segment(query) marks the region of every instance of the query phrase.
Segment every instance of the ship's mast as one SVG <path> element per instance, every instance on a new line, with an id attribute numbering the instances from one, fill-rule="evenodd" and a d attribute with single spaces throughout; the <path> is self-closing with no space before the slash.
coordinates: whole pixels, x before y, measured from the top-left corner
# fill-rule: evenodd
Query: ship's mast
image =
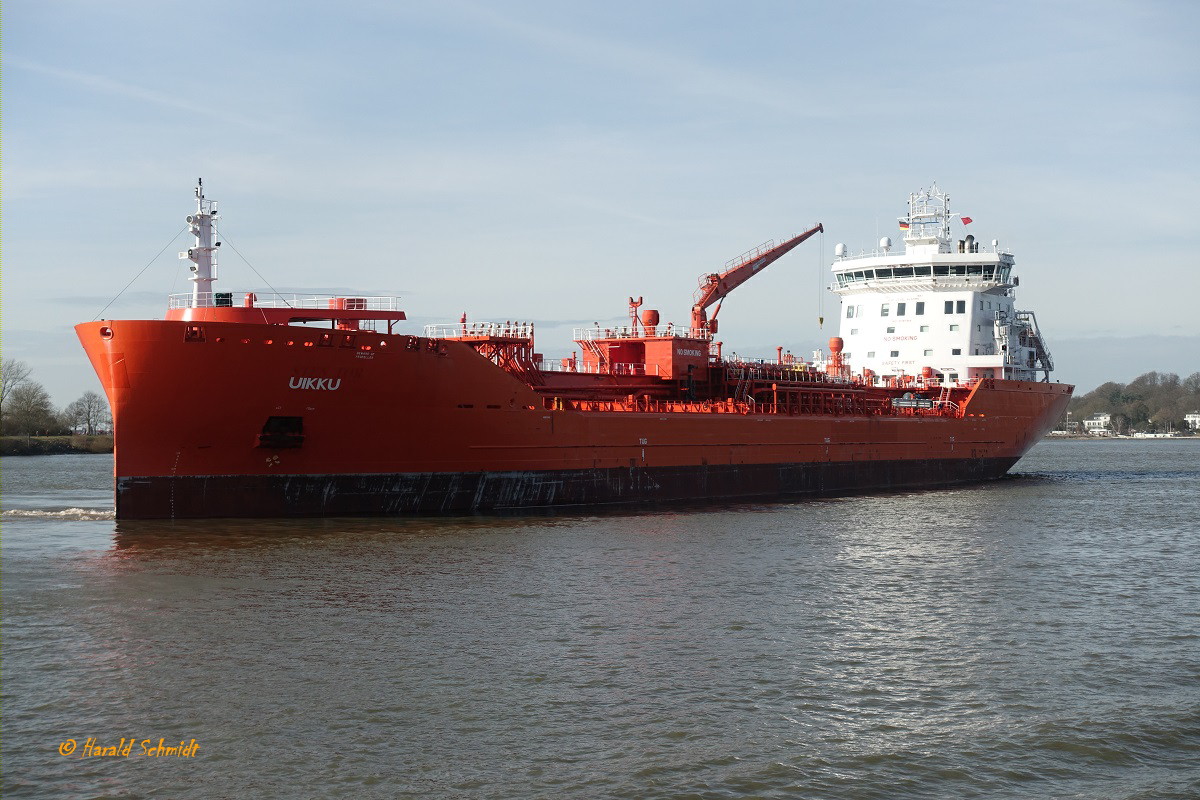
<path id="1" fill-rule="evenodd" d="M 905 233 L 904 240 L 909 248 L 933 245 L 933 252 L 947 252 L 951 241 L 950 221 L 955 215 L 950 213 L 949 196 L 939 190 L 935 182 L 930 189 L 911 194 L 909 198 L 909 212 L 907 216 L 898 218 L 902 229 Z"/>
<path id="2" fill-rule="evenodd" d="M 190 226 L 190 232 L 195 238 L 195 245 L 179 255 L 180 259 L 190 259 L 193 263 L 190 270 L 194 273 L 189 279 L 194 282 L 191 307 L 206 307 L 214 305 L 214 297 L 212 291 L 212 284 L 215 279 L 216 247 L 220 244 L 213 241 L 213 223 L 217 216 L 216 202 L 204 198 L 202 179 L 198 179 L 196 190 L 196 213 L 186 217 L 186 221 Z"/>

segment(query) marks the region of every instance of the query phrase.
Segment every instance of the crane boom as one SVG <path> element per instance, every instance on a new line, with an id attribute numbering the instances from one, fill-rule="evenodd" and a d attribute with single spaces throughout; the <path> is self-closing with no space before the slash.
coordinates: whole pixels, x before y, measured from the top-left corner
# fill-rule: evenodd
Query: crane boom
<path id="1" fill-rule="evenodd" d="M 763 251 L 754 251 L 734 266 L 721 273 L 713 273 L 701 276 L 701 285 L 692 308 L 691 328 L 696 332 L 716 333 L 717 327 L 716 317 L 720 309 L 719 303 L 731 292 L 754 275 L 818 232 L 823 232 L 823 225 L 818 222 L 816 226 L 780 244 Z M 707 309 L 715 303 L 719 305 L 709 319 Z"/>

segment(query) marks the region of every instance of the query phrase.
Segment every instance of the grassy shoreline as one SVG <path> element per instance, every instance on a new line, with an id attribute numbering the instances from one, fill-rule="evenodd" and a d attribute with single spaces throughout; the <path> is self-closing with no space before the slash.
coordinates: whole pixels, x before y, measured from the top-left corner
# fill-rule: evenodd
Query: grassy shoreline
<path id="1" fill-rule="evenodd" d="M 0 455 L 5 456 L 66 454 L 77 453 L 113 453 L 113 437 L 109 435 L 70 435 L 68 436 L 8 436 L 0 437 Z"/>

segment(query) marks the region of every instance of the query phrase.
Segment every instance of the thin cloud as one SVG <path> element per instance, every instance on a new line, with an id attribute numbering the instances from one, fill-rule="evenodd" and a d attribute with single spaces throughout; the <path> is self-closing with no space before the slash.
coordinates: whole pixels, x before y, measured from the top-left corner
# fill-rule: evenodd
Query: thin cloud
<path id="1" fill-rule="evenodd" d="M 126 97 L 151 105 L 192 114 L 196 113 L 196 104 L 180 100 L 176 97 L 95 74 L 63 69 L 20 57 L 6 54 L 4 60 L 7 66 L 47 76 L 83 87 L 96 93 Z M 259 132 L 280 133 L 286 132 L 276 126 L 218 109 L 207 109 L 206 114 Z"/>
<path id="2" fill-rule="evenodd" d="M 62 303 L 68 305 L 91 306 L 98 308 L 108 304 L 115 306 L 141 305 L 151 303 L 163 304 L 166 298 L 161 292 L 141 291 L 131 291 L 121 294 L 118 299 L 111 296 L 91 295 L 66 295 L 59 298 Z"/>
<path id="3" fill-rule="evenodd" d="M 813 104 L 800 102 L 799 93 L 784 87 L 775 86 L 747 75 L 649 49 L 527 22 L 468 2 L 458 2 L 453 5 L 478 22 L 526 41 L 557 52 L 616 71 L 633 73 L 642 78 L 654 78 L 682 93 L 719 98 L 762 107 L 777 112 L 806 117 L 827 117 L 832 115 L 814 108 Z"/>

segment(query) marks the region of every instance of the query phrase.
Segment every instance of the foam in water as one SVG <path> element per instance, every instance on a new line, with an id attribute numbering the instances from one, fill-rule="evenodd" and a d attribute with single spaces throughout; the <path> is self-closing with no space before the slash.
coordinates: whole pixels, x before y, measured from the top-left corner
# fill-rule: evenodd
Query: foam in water
<path id="1" fill-rule="evenodd" d="M 115 511 L 108 509 L 67 508 L 54 510 L 44 509 L 5 509 L 2 513 L 3 517 L 43 518 L 58 520 L 76 520 L 81 521 L 115 519 Z"/>

